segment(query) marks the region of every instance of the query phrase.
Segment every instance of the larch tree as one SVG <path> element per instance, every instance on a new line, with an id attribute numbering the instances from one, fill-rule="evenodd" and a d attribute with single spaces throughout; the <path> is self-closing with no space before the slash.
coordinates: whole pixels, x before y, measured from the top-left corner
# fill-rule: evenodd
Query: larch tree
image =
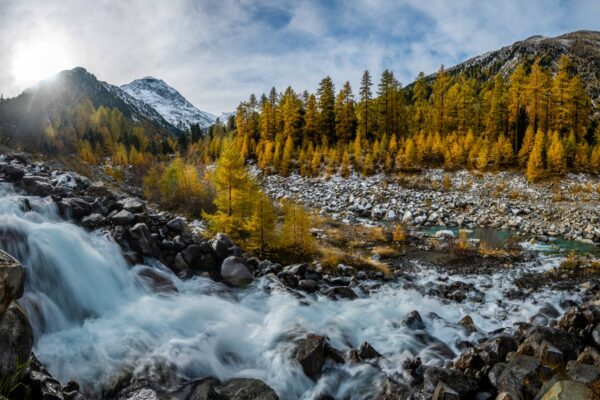
<path id="1" fill-rule="evenodd" d="M 270 247 L 274 247 L 276 239 L 276 232 L 275 232 L 277 216 L 275 209 L 270 199 L 261 191 L 256 191 L 253 195 L 252 212 L 244 227 L 250 237 L 247 241 L 247 247 L 251 250 L 258 251 L 259 257 L 262 257 L 265 251 Z"/>
<path id="2" fill-rule="evenodd" d="M 535 141 L 531 152 L 528 159 L 526 173 L 527 179 L 531 182 L 537 181 L 544 176 L 545 172 L 544 154 L 545 140 L 545 135 L 540 128 L 537 132 L 535 136 Z"/>
<path id="3" fill-rule="evenodd" d="M 448 105 L 446 101 L 446 95 L 451 81 L 446 73 L 443 64 L 437 73 L 435 82 L 434 83 L 432 93 L 434 128 L 439 134 L 443 135 L 445 132 L 445 125 L 447 117 L 446 110 Z"/>
<path id="4" fill-rule="evenodd" d="M 355 106 L 351 87 L 349 82 L 346 82 L 336 98 L 335 107 L 335 130 L 337 139 L 346 142 L 352 140 L 356 127 L 356 117 Z"/>
<path id="5" fill-rule="evenodd" d="M 566 169 L 566 160 L 565 149 L 559 133 L 555 130 L 550 136 L 549 141 L 547 152 L 547 168 L 550 173 L 555 174 L 561 175 L 565 173 Z"/>

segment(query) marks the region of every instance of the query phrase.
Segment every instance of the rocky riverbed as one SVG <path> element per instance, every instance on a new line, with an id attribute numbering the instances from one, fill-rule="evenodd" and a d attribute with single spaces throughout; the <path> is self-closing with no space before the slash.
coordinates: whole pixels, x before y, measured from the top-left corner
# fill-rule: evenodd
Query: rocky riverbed
<path id="1" fill-rule="evenodd" d="M 276 199 L 292 197 L 334 218 L 352 223 L 361 218 L 382 221 L 391 221 L 413 227 L 442 226 L 467 228 L 488 227 L 514 230 L 543 241 L 559 236 L 569 240 L 576 240 L 588 243 L 600 243 L 600 179 L 597 175 L 569 174 L 563 179 L 539 184 L 528 184 L 522 173 L 510 172 L 488 173 L 484 174 L 462 171 L 445 173 L 441 170 L 430 170 L 418 175 L 394 176 L 377 175 L 369 177 L 354 175 L 346 179 L 339 176 L 310 178 L 293 175 L 285 178 L 277 175 L 262 176 L 263 186 L 269 195 Z"/>
<path id="2" fill-rule="evenodd" d="M 282 265 L 250 256 L 223 235 L 209 239 L 193 234 L 185 219 L 151 207 L 142 200 L 95 183 L 82 176 L 10 153 L 0 158 L 0 247 L 18 259 L 2 254 L 0 260 L 0 371 L 4 377 L 17 369 L 18 362 L 32 355 L 17 379 L 24 384 L 11 397 L 20 398 L 71 399 L 94 398 L 123 399 L 435 399 L 587 399 L 597 395 L 600 381 L 600 290 L 596 276 L 587 272 L 556 273 L 561 257 L 526 253 L 498 259 L 472 254 L 453 253 L 441 246 L 433 251 L 427 239 L 411 238 L 402 254 L 391 263 L 391 275 L 342 267 L 335 272 L 319 270 L 317 264 Z M 507 200 L 509 215 L 532 216 L 511 211 L 526 206 L 526 200 Z M 437 220 L 422 223 L 452 225 L 451 219 L 440 212 Z M 339 211 L 340 218 L 359 218 L 359 214 Z M 519 282 L 534 280 L 549 283 L 531 286 Z M 452 191 L 435 191 L 440 198 L 453 195 Z M 562 286 L 549 285 L 553 281 L 568 282 Z M 586 192 L 575 192 L 579 196 L 597 196 Z M 378 203 L 373 197 L 370 216 Z"/>

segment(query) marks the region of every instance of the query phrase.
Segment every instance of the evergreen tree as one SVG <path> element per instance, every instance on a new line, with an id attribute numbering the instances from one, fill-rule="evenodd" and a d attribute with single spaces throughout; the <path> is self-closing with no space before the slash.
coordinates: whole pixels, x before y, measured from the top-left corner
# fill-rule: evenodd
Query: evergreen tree
<path id="1" fill-rule="evenodd" d="M 371 110 L 372 90 L 371 92 L 372 83 L 371 76 L 368 70 L 365 70 L 362 76 L 359 94 L 360 98 L 358 108 L 358 133 L 364 138 L 370 138 L 371 136 L 372 114 Z"/>
<path id="2" fill-rule="evenodd" d="M 249 233 L 249 238 L 246 244 L 247 249 L 258 251 L 259 257 L 262 257 L 268 247 L 272 247 L 275 243 L 276 236 L 275 232 L 276 218 L 277 218 L 275 210 L 271 201 L 262 191 L 256 191 L 253 195 L 252 213 L 250 217 L 245 223 L 244 229 Z"/>
<path id="3" fill-rule="evenodd" d="M 313 142 L 317 142 L 319 137 L 319 116 L 316 97 L 314 94 L 310 94 L 307 101 L 306 106 L 306 110 L 304 118 L 304 139 L 309 140 Z"/>
<path id="4" fill-rule="evenodd" d="M 432 97 L 433 103 L 434 129 L 442 136 L 445 132 L 445 125 L 447 117 L 446 110 L 448 105 L 446 101 L 446 95 L 450 82 L 443 65 L 442 64 L 437 74 L 433 87 Z"/>
<path id="5" fill-rule="evenodd" d="M 319 124 L 319 132 L 321 136 L 329 141 L 335 141 L 335 90 L 332 78 L 328 76 L 320 81 L 317 94 L 318 96 Z"/>
<path id="6" fill-rule="evenodd" d="M 354 101 L 351 87 L 349 82 L 346 82 L 336 98 L 335 109 L 335 119 L 336 123 L 335 128 L 337 139 L 346 142 L 352 140 L 356 127 L 356 115 Z"/>

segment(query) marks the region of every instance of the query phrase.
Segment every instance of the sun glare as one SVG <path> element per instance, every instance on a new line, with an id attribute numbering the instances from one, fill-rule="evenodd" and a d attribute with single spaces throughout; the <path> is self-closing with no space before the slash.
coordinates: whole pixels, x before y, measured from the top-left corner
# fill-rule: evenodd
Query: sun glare
<path id="1" fill-rule="evenodd" d="M 31 85 L 45 79 L 49 78 L 62 70 L 72 67 L 69 55 L 64 45 L 58 41 L 48 40 L 43 39 L 19 44 L 13 58 L 12 71 L 17 82 L 21 85 Z"/>

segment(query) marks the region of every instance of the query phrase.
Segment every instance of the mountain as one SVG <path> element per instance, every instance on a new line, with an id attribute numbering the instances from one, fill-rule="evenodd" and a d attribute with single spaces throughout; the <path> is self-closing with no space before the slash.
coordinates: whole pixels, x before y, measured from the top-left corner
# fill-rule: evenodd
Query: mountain
<path id="1" fill-rule="evenodd" d="M 182 130 L 186 129 L 192 124 L 198 124 L 203 128 L 207 127 L 215 122 L 216 116 L 198 109 L 186 99 L 176 90 L 164 82 L 163 80 L 151 77 L 144 78 L 135 80 L 128 84 L 121 86 L 121 89 L 134 98 L 149 105 L 171 124 Z"/>
<path id="2" fill-rule="evenodd" d="M 43 81 L 27 89 L 17 97 L 5 100 L 0 103 L 0 129 L 3 135 L 11 137 L 16 142 L 27 143 L 28 138 L 39 138 L 49 125 L 65 125 L 60 121 L 69 121 L 72 125 L 76 125 L 76 114 L 81 105 L 89 101 L 93 107 L 97 109 L 101 106 L 120 111 L 128 122 L 135 124 L 143 124 L 148 130 L 158 133 L 174 134 L 180 132 L 177 128 L 163 118 L 154 108 L 143 102 L 136 99 L 118 87 L 99 80 L 84 68 L 78 67 L 71 70 L 62 71 L 53 78 Z"/>
<path id="3" fill-rule="evenodd" d="M 485 80 L 499 72 L 506 76 L 513 72 L 520 63 L 532 63 L 539 57 L 541 65 L 551 68 L 554 73 L 561 56 L 566 54 L 571 60 L 572 66 L 581 77 L 588 93 L 597 108 L 600 95 L 600 32 L 583 30 L 554 37 L 534 36 L 497 50 L 486 53 L 446 69 L 447 73 L 451 75 L 463 73 L 480 80 Z M 436 74 L 431 74 L 425 78 L 429 81 L 435 79 Z"/>

